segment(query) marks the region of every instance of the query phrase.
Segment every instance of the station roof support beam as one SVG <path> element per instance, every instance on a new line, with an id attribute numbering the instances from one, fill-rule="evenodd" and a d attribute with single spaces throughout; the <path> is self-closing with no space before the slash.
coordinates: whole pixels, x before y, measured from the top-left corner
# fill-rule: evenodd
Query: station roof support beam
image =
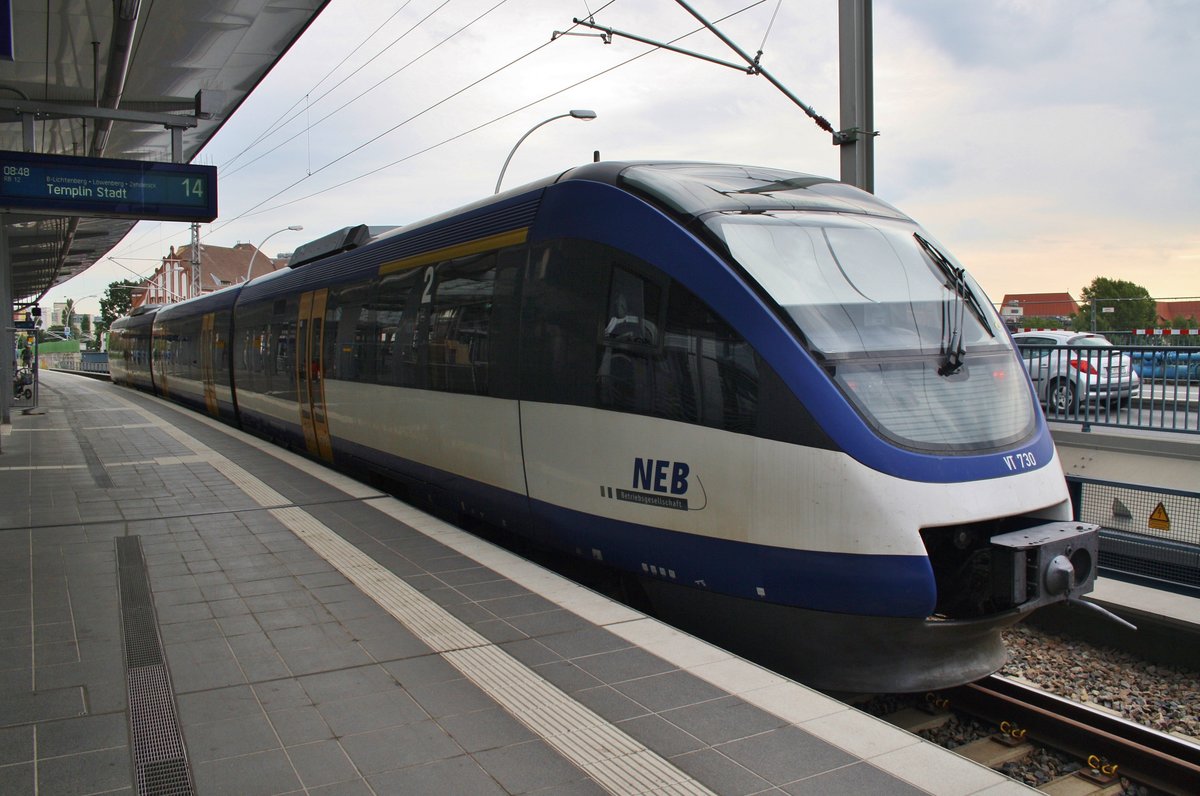
<path id="1" fill-rule="evenodd" d="M 171 142 L 172 162 L 183 163 L 182 130 L 195 127 L 198 123 L 196 116 L 120 109 L 43 101 L 0 99 L 0 112 L 8 112 L 18 116 L 22 124 L 22 135 L 24 152 L 35 152 L 33 121 L 40 119 L 81 118 L 160 125 L 171 131 Z M 196 102 L 199 108 L 200 102 L 199 95 Z"/>

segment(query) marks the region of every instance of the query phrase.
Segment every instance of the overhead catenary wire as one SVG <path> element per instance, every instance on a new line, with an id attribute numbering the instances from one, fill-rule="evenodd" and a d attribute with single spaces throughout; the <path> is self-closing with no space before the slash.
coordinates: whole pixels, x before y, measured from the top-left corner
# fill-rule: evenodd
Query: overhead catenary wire
<path id="1" fill-rule="evenodd" d="M 765 44 L 770 34 L 779 11 L 782 4 L 782 0 L 777 0 L 777 5 L 770 19 L 759 48 L 755 57 L 755 63 L 761 57 L 765 50 Z"/>
<path id="2" fill-rule="evenodd" d="M 254 212 L 261 206 L 328 168 L 361 150 L 401 127 L 431 111 L 529 57 L 553 43 L 553 38 L 540 44 L 523 54 L 412 115 L 354 147 L 245 210 L 229 221 L 216 227 L 213 231 L 218 231 L 228 225 L 249 215 L 258 215 Z M 484 124 L 456 135 L 440 143 L 446 143 L 488 125 Z M 354 179 L 360 179 L 381 169 L 376 169 Z M 617 0 L 609 0 L 600 10 L 609 6 Z M 492 121 L 496 121 L 518 111 L 512 111 Z M 290 201 L 275 207 L 281 207 L 295 202 Z M 316 195 L 330 189 L 324 189 L 310 195 Z M 353 179 L 338 185 L 349 184 Z M 424 152 L 437 147 L 428 147 Z"/>
<path id="3" fill-rule="evenodd" d="M 424 115 L 501 72 L 531 56 L 553 42 L 547 41 L 489 73 L 475 80 L 451 94 L 441 99 L 354 147 L 300 178 L 243 211 L 236 217 L 218 227 L 220 229 L 229 224 L 251 214 L 259 207 L 350 156 L 360 151 L 412 121 Z"/>
<path id="4" fill-rule="evenodd" d="M 508 0 L 501 0 L 493 6 L 477 16 L 469 22 L 459 28 L 422 53 L 421 54 L 390 74 L 382 80 L 377 82 L 367 89 L 343 104 L 329 114 L 318 119 L 315 124 L 319 124 L 335 115 L 350 104 L 376 88 L 384 82 L 418 61 L 426 55 L 452 39 L 476 23 L 501 6 L 508 2 Z M 222 171 L 221 175 L 223 179 L 226 179 L 244 168 L 248 166 L 287 143 L 304 134 L 311 129 L 314 125 L 310 123 L 306 125 L 305 129 L 295 134 L 266 152 L 261 154 L 249 161 L 245 162 L 233 169 L 226 171 Z M 360 70 L 385 52 L 398 41 L 427 20 L 438 10 L 445 6 L 450 0 L 446 0 L 446 2 L 441 3 L 434 11 L 424 17 L 412 26 L 386 47 L 369 61 L 360 66 L 356 72 Z M 217 231 L 238 220 L 241 217 L 239 216 L 218 225 L 214 228 L 209 233 Z M 318 97 L 316 101 L 318 101 L 329 95 L 333 91 L 345 82 L 345 78 L 343 80 Z M 315 171 L 311 168 L 311 161 L 306 169 L 306 177 L 310 177 L 320 171 L 325 167 L 320 168 Z M 253 143 L 242 150 L 241 152 L 228 162 L 231 163 L 251 148 Z M 308 106 L 304 110 L 294 115 L 281 124 L 286 124 L 294 119 L 301 113 L 307 113 Z M 296 108 L 305 98 L 303 98 L 294 103 L 287 113 Z M 152 242 L 141 248 L 147 248 L 156 244 Z M 314 85 L 319 85 L 322 81 L 328 77 L 328 73 L 323 79 Z M 127 249 L 134 252 L 141 250 L 138 248 Z M 262 139 L 265 133 L 260 135 L 256 142 Z M 604 7 L 611 4 L 616 0 L 611 0 Z M 138 240 L 140 241 L 146 235 L 141 235 Z M 341 63 L 344 63 L 346 59 L 344 58 Z M 176 234 L 183 234 L 182 230 L 181 232 Z M 406 1 L 405 5 L 409 4 Z"/>
<path id="5" fill-rule="evenodd" d="M 296 115 L 286 118 L 294 110 L 339 69 L 357 52 L 385 29 L 388 24 L 410 4 L 411 0 L 406 1 L 394 11 L 364 39 L 356 45 L 348 49 L 344 57 L 333 67 L 329 70 L 286 110 L 282 113 L 262 132 L 220 168 L 227 168 L 243 155 L 252 149 L 260 142 L 294 119 Z M 346 80 L 352 77 L 397 43 L 444 6 L 445 1 L 431 13 L 397 37 L 382 50 L 370 59 L 362 64 L 323 94 L 322 97 L 339 87 Z"/>
<path id="6" fill-rule="evenodd" d="M 403 157 L 343 181 L 291 200 L 259 210 L 257 205 L 240 214 L 238 219 L 273 211 L 342 187 L 414 158 L 478 131 L 557 96 L 610 73 L 659 50 L 661 46 L 656 46 L 651 49 L 623 61 L 489 120 Z M 744 12 L 760 4 L 762 0 L 757 1 L 716 20 L 723 22 Z M 702 26 L 672 39 L 669 43 L 678 42 L 703 30 Z M 275 194 L 277 196 L 296 184 Z M 606 6 L 611 4 L 616 0 L 611 0 Z M 270 201 L 273 195 L 263 202 Z M 540 48 L 535 48 L 528 55 Z"/>
<path id="7" fill-rule="evenodd" d="M 333 117 L 341 111 L 405 70 L 467 29 L 509 1 L 501 0 L 499 2 L 388 75 L 318 119 L 315 124 L 318 125 Z M 372 62 L 448 4 L 450 0 L 445 0 L 440 5 L 412 26 L 383 50 L 315 99 L 313 103 L 321 101 L 342 85 L 353 75 Z M 226 171 L 225 176 L 230 176 L 243 169 L 311 130 L 314 125 L 307 122 L 303 129 L 278 143 L 270 149 L 231 170 Z M 308 103 L 304 111 L 298 111 L 279 125 L 278 129 L 299 117 L 302 113 L 307 114 L 312 103 Z"/>
<path id="8" fill-rule="evenodd" d="M 546 95 L 405 156 L 351 178 L 291 200 L 264 208 L 262 206 L 307 180 L 375 142 L 395 130 L 440 106 L 538 52 L 551 42 L 545 42 L 432 104 L 395 125 L 356 146 L 305 176 L 293 182 L 227 220 L 214 226 L 208 234 L 213 234 L 245 218 L 279 209 L 350 184 L 434 150 L 579 86 L 610 73 L 661 49 L 657 46 Z M 761 4 L 762 0 L 757 1 L 717 19 L 723 22 Z M 700 32 L 704 28 L 696 28 L 671 40 L 676 42 Z M 609 7 L 616 0 L 608 0 L 597 12 Z"/>
<path id="9" fill-rule="evenodd" d="M 662 43 L 634 34 L 599 25 L 590 19 L 573 19 L 576 24 L 604 32 L 610 41 L 614 35 L 661 47 L 668 50 L 746 72 L 751 75 L 761 75 L 810 117 L 820 129 L 837 136 L 830 122 L 797 96 L 762 66 L 758 57 L 752 57 L 747 53 L 728 36 L 707 20 L 684 0 L 674 1 L 700 22 L 723 43 L 745 61 L 746 66 L 731 63 L 706 54 L 670 46 L 670 43 Z"/>

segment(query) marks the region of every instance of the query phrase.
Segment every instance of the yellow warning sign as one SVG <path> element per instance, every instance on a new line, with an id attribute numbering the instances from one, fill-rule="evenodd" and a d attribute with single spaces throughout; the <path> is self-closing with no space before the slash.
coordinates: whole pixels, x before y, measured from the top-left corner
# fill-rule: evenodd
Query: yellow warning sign
<path id="1" fill-rule="evenodd" d="M 1159 502 L 1150 515 L 1148 525 L 1150 529 L 1166 531 L 1170 531 L 1170 522 L 1169 517 L 1162 502 Z"/>

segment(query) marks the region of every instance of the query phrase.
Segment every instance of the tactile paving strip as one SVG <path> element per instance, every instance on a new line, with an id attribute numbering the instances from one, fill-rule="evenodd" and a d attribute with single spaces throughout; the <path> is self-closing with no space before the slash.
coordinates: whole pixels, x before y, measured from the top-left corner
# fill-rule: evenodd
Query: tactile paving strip
<path id="1" fill-rule="evenodd" d="M 289 501 L 251 473 L 146 411 L 142 414 L 210 464 L 272 514 L 340 572 L 513 715 L 541 737 L 567 759 L 589 773 L 595 782 L 613 794 L 676 794 L 692 796 L 715 796 L 708 788 L 536 674 L 348 542 L 303 509 L 289 506 Z"/>
<path id="2" fill-rule="evenodd" d="M 301 509 L 270 509 L 272 514 L 363 591 L 492 698 L 564 756 L 584 770 L 602 787 L 614 794 L 712 794 L 703 785 L 523 665 Z"/>

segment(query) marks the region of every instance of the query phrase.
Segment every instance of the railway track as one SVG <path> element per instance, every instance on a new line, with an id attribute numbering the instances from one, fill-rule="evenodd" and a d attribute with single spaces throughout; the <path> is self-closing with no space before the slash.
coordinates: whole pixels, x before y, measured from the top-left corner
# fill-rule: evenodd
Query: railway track
<path id="1" fill-rule="evenodd" d="M 985 765 L 998 766 L 1032 751 L 1031 740 L 1086 761 L 1086 768 L 1070 776 L 1076 783 L 1057 780 L 1041 787 L 1045 792 L 1079 794 L 1120 792 L 1118 778 L 1123 776 L 1164 793 L 1186 795 L 1200 793 L 1200 744 L 1144 727 L 1114 715 L 1057 696 L 1006 677 L 994 675 L 977 682 L 940 692 L 932 700 L 941 711 L 959 710 L 1001 727 L 1001 733 L 954 750 Z M 923 729 L 936 719 L 910 709 L 893 717 L 892 722 L 910 729 Z"/>

